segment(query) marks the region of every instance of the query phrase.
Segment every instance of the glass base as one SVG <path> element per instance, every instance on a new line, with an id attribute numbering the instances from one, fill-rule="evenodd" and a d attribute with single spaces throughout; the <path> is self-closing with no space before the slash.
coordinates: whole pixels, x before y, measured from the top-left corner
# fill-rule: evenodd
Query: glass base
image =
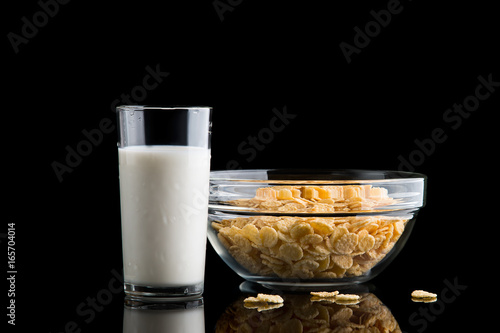
<path id="1" fill-rule="evenodd" d="M 155 297 L 156 298 L 167 298 L 165 299 L 174 298 L 194 296 L 201 296 L 204 290 L 204 283 L 202 282 L 197 284 L 180 286 L 167 286 L 163 287 L 149 286 L 139 285 L 131 283 L 125 282 L 124 285 L 124 289 L 126 296 L 136 297 L 141 298 Z"/>
<path id="2" fill-rule="evenodd" d="M 199 308 L 204 306 L 204 300 L 202 296 L 174 297 L 165 298 L 149 297 L 144 297 L 126 296 L 124 300 L 124 304 L 126 308 L 132 309 L 153 310 L 185 310 L 190 309 Z"/>

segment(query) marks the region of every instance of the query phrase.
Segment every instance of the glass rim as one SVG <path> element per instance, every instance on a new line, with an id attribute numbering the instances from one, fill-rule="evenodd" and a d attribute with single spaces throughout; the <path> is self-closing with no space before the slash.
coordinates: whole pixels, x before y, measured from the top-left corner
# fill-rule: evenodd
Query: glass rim
<path id="1" fill-rule="evenodd" d="M 128 112 L 133 111 L 156 110 L 167 110 L 165 111 L 172 110 L 202 110 L 211 111 L 213 107 L 207 106 L 188 106 L 182 105 L 166 106 L 144 105 L 120 105 L 116 107 L 116 112 Z"/>

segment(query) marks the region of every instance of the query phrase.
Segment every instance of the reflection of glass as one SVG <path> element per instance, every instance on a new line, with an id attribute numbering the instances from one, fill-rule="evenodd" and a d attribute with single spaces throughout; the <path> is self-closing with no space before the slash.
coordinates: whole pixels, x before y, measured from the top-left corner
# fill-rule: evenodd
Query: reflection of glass
<path id="1" fill-rule="evenodd" d="M 194 300 L 174 302 L 156 303 L 143 303 L 134 301 L 129 299 L 125 301 L 123 325 L 123 332 L 126 333 L 167 333 L 205 333 L 203 298 L 199 298 Z"/>
<path id="2" fill-rule="evenodd" d="M 388 308 L 372 293 L 359 293 L 360 300 L 351 304 L 339 304 L 332 298 L 320 298 L 307 294 L 283 294 L 284 306 L 267 310 L 245 307 L 242 297 L 228 307 L 219 319 L 216 325 L 216 333 L 256 331 L 271 332 L 389 332 L 401 332 L 398 323 Z"/>

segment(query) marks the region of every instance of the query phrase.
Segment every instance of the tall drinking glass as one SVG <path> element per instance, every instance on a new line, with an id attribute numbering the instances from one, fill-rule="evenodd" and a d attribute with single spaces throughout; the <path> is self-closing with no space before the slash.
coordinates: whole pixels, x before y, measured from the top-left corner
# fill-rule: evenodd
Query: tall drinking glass
<path id="1" fill-rule="evenodd" d="M 203 293 L 204 279 L 210 162 L 211 107 L 164 107 L 142 106 L 118 106 L 117 111 L 119 134 L 118 144 L 123 256 L 125 294 L 133 296 L 148 296 L 171 297 L 199 295 Z"/>

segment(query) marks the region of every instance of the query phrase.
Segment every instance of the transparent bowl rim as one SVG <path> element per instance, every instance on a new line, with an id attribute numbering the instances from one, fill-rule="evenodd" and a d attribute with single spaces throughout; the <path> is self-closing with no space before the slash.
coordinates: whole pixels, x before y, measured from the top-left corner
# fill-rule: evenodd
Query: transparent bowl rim
<path id="1" fill-rule="evenodd" d="M 237 170 L 214 170 L 210 172 L 210 180 L 217 182 L 243 182 L 271 184 L 351 184 L 392 183 L 401 183 L 426 182 L 427 176 L 420 173 L 402 171 L 382 170 L 352 169 L 241 169 Z M 266 178 L 271 174 L 277 177 L 275 179 Z M 288 176 L 286 177 L 278 177 L 279 176 Z"/>

